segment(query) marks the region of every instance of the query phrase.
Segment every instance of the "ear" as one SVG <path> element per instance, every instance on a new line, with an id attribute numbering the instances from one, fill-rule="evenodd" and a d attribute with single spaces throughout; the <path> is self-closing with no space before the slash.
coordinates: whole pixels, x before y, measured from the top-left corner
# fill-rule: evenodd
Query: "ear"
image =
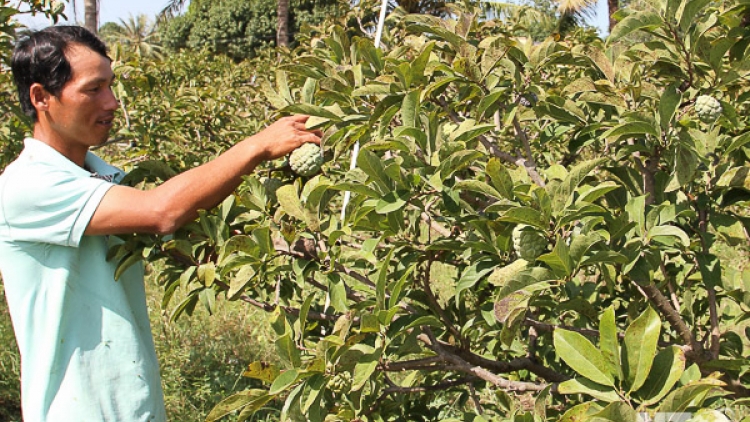
<path id="1" fill-rule="evenodd" d="M 49 108 L 49 103 L 52 96 L 41 84 L 37 83 L 33 83 L 30 87 L 30 98 L 32 106 L 38 110 L 36 111 L 47 111 Z"/>

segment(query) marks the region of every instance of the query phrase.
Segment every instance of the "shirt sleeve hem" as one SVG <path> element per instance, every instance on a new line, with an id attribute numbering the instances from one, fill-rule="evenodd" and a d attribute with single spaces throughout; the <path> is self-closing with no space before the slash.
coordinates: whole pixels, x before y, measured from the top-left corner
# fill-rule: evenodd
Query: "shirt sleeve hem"
<path id="1" fill-rule="evenodd" d="M 70 233 L 70 236 L 68 240 L 68 246 L 78 247 L 86 229 L 93 215 L 107 191 L 115 185 L 113 184 L 102 182 L 93 192 L 79 214 Z"/>

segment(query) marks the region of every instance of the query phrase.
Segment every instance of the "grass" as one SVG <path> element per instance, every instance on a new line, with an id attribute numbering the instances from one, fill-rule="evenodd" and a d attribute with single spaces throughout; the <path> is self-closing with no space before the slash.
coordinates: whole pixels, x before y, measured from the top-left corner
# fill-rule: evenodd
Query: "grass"
<path id="1" fill-rule="evenodd" d="M 159 309 L 162 292 L 149 276 L 146 281 L 149 310 L 156 350 L 161 366 L 161 374 L 168 420 L 184 422 L 203 421 L 212 408 L 221 400 L 235 392 L 248 388 L 263 388 L 259 382 L 240 376 L 248 364 L 256 360 L 276 362 L 274 346 L 268 339 L 272 338 L 270 325 L 265 314 L 242 303 L 217 300 L 217 312 L 212 316 L 199 306 L 191 317 L 185 316 L 170 324 L 167 310 Z M 0 282 L 0 399 L 0 421 L 20 422 L 20 361 L 2 286 Z M 277 420 L 279 409 L 269 408 L 258 413 L 252 420 Z M 176 294 L 173 304 L 179 303 L 180 297 Z M 232 421 L 231 416 L 221 421 Z"/>

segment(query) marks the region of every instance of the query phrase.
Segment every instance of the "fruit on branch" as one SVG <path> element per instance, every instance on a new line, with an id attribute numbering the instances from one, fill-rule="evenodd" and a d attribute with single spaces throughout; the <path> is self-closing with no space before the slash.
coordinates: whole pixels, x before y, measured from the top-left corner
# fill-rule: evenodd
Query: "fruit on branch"
<path id="1" fill-rule="evenodd" d="M 697 97 L 695 104 L 695 110 L 698 117 L 703 123 L 713 123 L 722 115 L 722 107 L 719 101 L 711 96 L 705 95 L 701 95 Z"/>
<path id="2" fill-rule="evenodd" d="M 267 177 L 260 180 L 263 186 L 267 197 L 269 201 L 273 203 L 277 202 L 277 198 L 276 193 L 277 189 L 284 185 L 284 182 L 278 179 Z"/>
<path id="3" fill-rule="evenodd" d="M 293 172 L 301 176 L 311 176 L 319 172 L 323 163 L 323 159 L 320 148 L 318 145 L 311 143 L 306 143 L 290 153 L 289 160 L 290 166 Z"/>
<path id="4" fill-rule="evenodd" d="M 533 261 L 543 253 L 547 246 L 547 239 L 542 232 L 530 226 L 522 224 L 518 224 L 514 229 L 512 233 L 512 238 L 514 249 L 519 257 L 527 261 Z"/>
<path id="5" fill-rule="evenodd" d="M 335 393 L 339 393 L 346 392 L 350 390 L 352 385 L 352 378 L 350 372 L 342 372 L 337 374 L 332 378 L 328 381 L 328 387 L 331 391 Z"/>
<path id="6" fill-rule="evenodd" d="M 538 100 L 538 96 L 533 92 L 529 92 L 527 93 L 521 94 L 519 98 L 519 104 L 525 107 L 533 107 L 537 104 Z"/>

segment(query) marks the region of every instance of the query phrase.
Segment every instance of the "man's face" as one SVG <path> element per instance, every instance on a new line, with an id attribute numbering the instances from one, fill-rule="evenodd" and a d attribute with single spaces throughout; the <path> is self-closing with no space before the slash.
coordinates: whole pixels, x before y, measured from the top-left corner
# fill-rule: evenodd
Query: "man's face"
<path id="1" fill-rule="evenodd" d="M 102 144 L 108 139 L 118 102 L 111 89 L 114 76 L 109 59 L 86 47 L 78 44 L 72 44 L 65 53 L 71 66 L 72 72 L 71 78 L 64 86 L 59 95 L 50 97 L 48 116 L 49 126 L 55 137 L 69 147 L 81 146 L 86 148 Z"/>

